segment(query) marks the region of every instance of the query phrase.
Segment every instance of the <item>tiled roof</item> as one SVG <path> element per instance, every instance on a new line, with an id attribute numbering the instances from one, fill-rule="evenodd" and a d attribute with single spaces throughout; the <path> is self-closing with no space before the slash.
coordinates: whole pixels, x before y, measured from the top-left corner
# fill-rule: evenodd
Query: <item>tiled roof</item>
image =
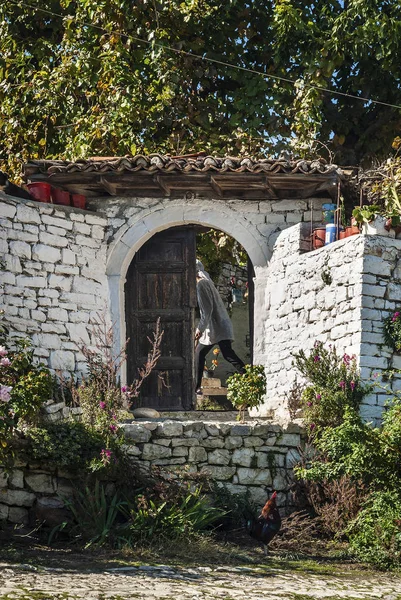
<path id="1" fill-rule="evenodd" d="M 178 157 L 156 154 L 117 158 L 110 157 L 104 158 L 100 157 L 86 160 L 78 160 L 74 162 L 64 161 L 37 160 L 28 162 L 24 167 L 25 173 L 45 173 L 49 175 L 59 173 L 116 173 L 145 171 L 151 173 L 188 173 L 193 172 L 204 173 L 208 172 L 227 173 L 316 174 L 325 174 L 334 173 L 341 174 L 341 170 L 336 165 L 328 164 L 322 159 L 309 161 L 301 159 L 296 160 L 279 158 L 254 159 L 256 158 L 219 157 L 200 155 L 191 155 Z"/>

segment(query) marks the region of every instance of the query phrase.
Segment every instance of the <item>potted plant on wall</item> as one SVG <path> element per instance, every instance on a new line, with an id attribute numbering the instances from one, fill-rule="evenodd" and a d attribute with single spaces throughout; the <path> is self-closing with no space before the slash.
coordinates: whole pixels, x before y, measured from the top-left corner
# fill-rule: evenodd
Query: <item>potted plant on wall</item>
<path id="1" fill-rule="evenodd" d="M 396 150 L 394 156 L 390 158 L 377 168 L 367 173 L 368 183 L 365 188 L 372 203 L 354 208 L 353 215 L 358 221 L 362 223 L 365 233 L 377 233 L 383 235 L 395 235 L 401 233 L 401 158 L 400 154 L 401 146 L 401 137 L 396 137 L 392 145 L 393 149 Z"/>

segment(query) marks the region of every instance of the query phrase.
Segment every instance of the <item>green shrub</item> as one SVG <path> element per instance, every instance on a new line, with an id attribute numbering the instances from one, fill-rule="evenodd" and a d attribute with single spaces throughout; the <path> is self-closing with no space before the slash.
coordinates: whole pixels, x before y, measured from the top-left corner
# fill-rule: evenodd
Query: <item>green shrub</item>
<path id="1" fill-rule="evenodd" d="M 49 542 L 60 530 L 66 531 L 73 540 L 85 542 L 85 548 L 92 546 L 101 546 L 107 543 L 113 544 L 115 542 L 117 521 L 122 509 L 126 502 L 122 500 L 117 490 L 113 495 L 107 496 L 105 486 L 96 479 L 93 485 L 87 486 L 82 490 L 76 489 L 73 498 L 64 500 L 65 506 L 71 511 L 73 519 L 72 522 L 65 522 L 52 531 Z"/>
<path id="2" fill-rule="evenodd" d="M 127 525 L 120 530 L 120 539 L 130 546 L 138 542 L 149 542 L 153 540 L 187 538 L 196 533 L 209 529 L 211 525 L 224 515 L 224 511 L 210 505 L 209 501 L 202 493 L 202 486 L 198 486 L 194 491 L 190 491 L 189 487 L 180 494 L 173 500 L 152 499 L 143 495 L 137 496 L 127 509 L 123 510 L 128 521 Z"/>
<path id="3" fill-rule="evenodd" d="M 401 565 L 401 497 L 399 491 L 393 490 L 372 493 L 355 520 L 352 521 L 347 531 L 350 544 L 350 550 L 359 560 L 371 563 L 381 568 L 395 567 Z"/>
<path id="4" fill-rule="evenodd" d="M 266 378 L 263 365 L 245 365 L 245 373 L 236 373 L 227 378 L 227 398 L 239 411 L 239 416 L 243 418 L 246 409 L 258 407 L 262 403 L 264 395 L 266 392 Z"/>
<path id="5" fill-rule="evenodd" d="M 294 355 L 294 365 L 309 382 L 302 394 L 301 399 L 305 423 L 309 426 L 310 432 L 315 436 L 326 427 L 339 425 L 343 420 L 346 408 L 358 411 L 363 396 L 369 391 L 369 387 L 361 384 L 359 373 L 356 364 L 355 356 L 350 356 L 346 354 L 339 356 L 334 347 L 325 348 L 322 342 L 317 341 L 308 356 L 303 350 Z"/>
<path id="6" fill-rule="evenodd" d="M 25 434 L 29 444 L 27 451 L 36 461 L 53 463 L 60 467 L 73 471 L 96 470 L 97 461 L 101 461 L 105 450 L 105 440 L 100 433 L 88 428 L 82 423 L 65 422 L 61 423 L 50 424 L 45 427 L 29 428 Z"/>

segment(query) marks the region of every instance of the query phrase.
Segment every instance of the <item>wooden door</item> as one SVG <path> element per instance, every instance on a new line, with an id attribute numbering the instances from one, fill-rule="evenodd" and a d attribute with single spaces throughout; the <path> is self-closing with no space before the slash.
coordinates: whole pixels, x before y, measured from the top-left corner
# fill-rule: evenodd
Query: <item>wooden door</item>
<path id="1" fill-rule="evenodd" d="M 155 369 L 141 387 L 140 397 L 134 401 L 137 406 L 150 407 L 160 410 L 187 410 L 193 407 L 193 396 L 194 311 L 196 304 L 196 275 L 195 270 L 196 254 L 195 231 L 190 227 L 173 228 L 157 234 L 141 247 L 135 256 L 128 270 L 125 288 L 126 327 L 129 340 L 127 350 L 127 379 L 129 384 L 136 378 L 139 367 L 145 363 L 150 346 L 147 338 L 152 336 L 157 318 L 161 318 L 161 328 L 164 332 L 161 348 L 162 355 Z M 162 374 L 164 383 L 160 378 Z"/>

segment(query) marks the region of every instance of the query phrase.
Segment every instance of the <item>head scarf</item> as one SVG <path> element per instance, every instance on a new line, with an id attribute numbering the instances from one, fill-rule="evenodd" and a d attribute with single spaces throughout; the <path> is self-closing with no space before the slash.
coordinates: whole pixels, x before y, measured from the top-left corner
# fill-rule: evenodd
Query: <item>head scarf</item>
<path id="1" fill-rule="evenodd" d="M 196 260 L 196 271 L 197 277 L 199 277 L 201 279 L 207 279 L 211 280 L 210 275 L 206 272 L 203 264 L 200 260 Z"/>

